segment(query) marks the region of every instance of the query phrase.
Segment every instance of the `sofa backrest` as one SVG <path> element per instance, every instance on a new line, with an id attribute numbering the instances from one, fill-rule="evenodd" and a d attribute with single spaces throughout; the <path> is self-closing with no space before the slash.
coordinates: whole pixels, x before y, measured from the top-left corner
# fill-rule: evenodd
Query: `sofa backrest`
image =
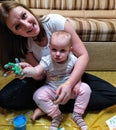
<path id="1" fill-rule="evenodd" d="M 21 3 L 22 3 L 32 9 L 32 10 L 37 16 L 49 14 L 47 13 L 57 13 L 67 17 L 71 17 L 86 18 L 116 18 L 116 0 L 14 0 Z"/>
<path id="2" fill-rule="evenodd" d="M 112 10 L 116 9 L 116 0 L 14 0 L 20 2 L 26 5 L 31 8 L 46 9 L 50 9 L 65 10 Z"/>

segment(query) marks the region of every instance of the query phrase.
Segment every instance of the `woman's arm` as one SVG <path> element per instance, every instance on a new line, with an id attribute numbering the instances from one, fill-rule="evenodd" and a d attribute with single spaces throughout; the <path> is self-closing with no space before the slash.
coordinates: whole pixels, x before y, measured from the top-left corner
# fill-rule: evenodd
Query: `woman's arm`
<path id="1" fill-rule="evenodd" d="M 85 70 L 87 66 L 89 60 L 89 56 L 87 51 L 84 45 L 75 31 L 70 23 L 67 21 L 65 24 L 65 28 L 64 30 L 70 33 L 72 37 L 72 44 L 73 52 L 77 57 L 78 59 L 75 65 L 74 70 L 73 70 L 69 79 L 70 85 L 72 88 L 81 78 L 81 77 Z"/>
<path id="2" fill-rule="evenodd" d="M 64 30 L 70 33 L 72 37 L 72 44 L 73 52 L 78 58 L 77 62 L 76 63 L 69 79 L 63 84 L 58 88 L 56 94 L 60 97 L 53 103 L 60 104 L 58 103 L 63 104 L 64 104 L 69 100 L 71 93 L 72 90 L 75 85 L 81 78 L 81 77 L 85 70 L 88 63 L 89 59 L 88 53 L 84 45 L 77 34 L 76 33 L 69 21 L 66 21 L 65 25 Z"/>
<path id="3" fill-rule="evenodd" d="M 28 52 L 28 55 L 27 53 L 25 61 L 27 62 L 34 67 L 34 66 L 38 65 L 39 61 L 37 61 L 37 60 L 34 56 L 32 52 Z"/>

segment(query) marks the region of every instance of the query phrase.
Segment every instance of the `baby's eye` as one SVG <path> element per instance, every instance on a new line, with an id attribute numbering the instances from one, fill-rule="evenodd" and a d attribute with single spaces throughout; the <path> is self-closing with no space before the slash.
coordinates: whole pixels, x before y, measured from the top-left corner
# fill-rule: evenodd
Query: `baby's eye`
<path id="1" fill-rule="evenodd" d="M 51 50 L 54 52 L 58 51 L 54 48 Z"/>
<path id="2" fill-rule="evenodd" d="M 66 51 L 63 49 L 59 52 L 64 53 Z"/>

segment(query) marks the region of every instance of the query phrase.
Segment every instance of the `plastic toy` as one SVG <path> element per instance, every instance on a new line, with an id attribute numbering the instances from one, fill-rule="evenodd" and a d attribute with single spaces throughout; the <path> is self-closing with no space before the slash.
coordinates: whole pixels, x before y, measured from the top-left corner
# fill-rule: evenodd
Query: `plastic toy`
<path id="1" fill-rule="evenodd" d="M 26 130 L 26 121 L 27 123 L 25 115 L 21 115 L 23 114 L 17 116 L 13 119 L 13 123 L 15 130 Z"/>
<path id="2" fill-rule="evenodd" d="M 9 62 L 9 63 L 4 65 L 5 70 L 6 69 L 10 69 L 13 70 L 15 74 L 20 75 L 21 74 L 21 70 L 18 58 L 15 58 L 16 63 Z M 3 73 L 5 74 L 2 76 L 6 77 L 7 75 L 7 73 Z"/>

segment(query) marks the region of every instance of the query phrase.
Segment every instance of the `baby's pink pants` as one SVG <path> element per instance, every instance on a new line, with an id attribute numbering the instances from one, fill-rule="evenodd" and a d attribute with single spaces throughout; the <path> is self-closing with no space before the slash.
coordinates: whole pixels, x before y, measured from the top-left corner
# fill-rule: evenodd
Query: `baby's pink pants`
<path id="1" fill-rule="evenodd" d="M 61 115 L 60 109 L 59 111 L 59 106 L 54 104 L 53 102 L 55 99 L 56 94 L 56 90 L 49 86 L 49 85 L 45 85 L 43 86 L 37 90 L 36 91 L 33 96 L 33 99 L 39 108 L 51 117 L 53 118 L 59 115 L 60 113 Z M 86 108 L 88 104 L 91 92 L 91 91 L 90 87 L 85 83 L 81 82 L 75 86 L 72 93 L 70 98 L 73 99 L 75 99 L 74 109 L 73 111 L 80 114 L 84 114 Z"/>

